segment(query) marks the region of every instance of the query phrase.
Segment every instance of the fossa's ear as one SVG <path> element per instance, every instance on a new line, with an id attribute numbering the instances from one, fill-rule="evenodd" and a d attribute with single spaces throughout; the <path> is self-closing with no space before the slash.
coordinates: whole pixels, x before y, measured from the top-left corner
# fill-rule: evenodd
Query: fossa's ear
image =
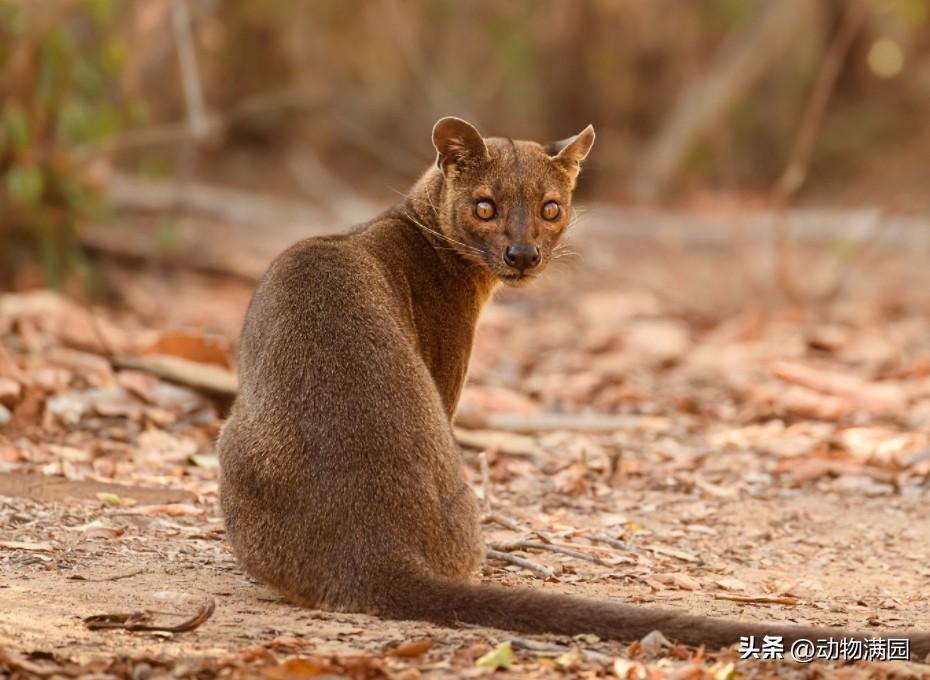
<path id="1" fill-rule="evenodd" d="M 595 132 L 593 126 L 589 124 L 584 130 L 572 137 L 548 144 L 544 147 L 547 153 L 557 162 L 564 165 L 568 169 L 577 173 L 582 162 L 587 156 L 591 149 L 595 140 Z"/>
<path id="2" fill-rule="evenodd" d="M 483 138 L 474 126 L 463 120 L 455 117 L 446 117 L 441 119 L 435 124 L 432 134 L 432 140 L 437 152 L 437 167 L 444 171 L 451 165 L 486 160 L 488 156 L 488 150 Z"/>

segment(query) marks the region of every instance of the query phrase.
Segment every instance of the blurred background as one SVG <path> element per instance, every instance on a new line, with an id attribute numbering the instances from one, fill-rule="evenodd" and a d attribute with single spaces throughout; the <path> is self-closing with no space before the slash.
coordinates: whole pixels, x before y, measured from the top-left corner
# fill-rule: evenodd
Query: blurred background
<path id="1" fill-rule="evenodd" d="M 303 235 L 339 229 L 371 216 L 402 194 L 433 157 L 428 131 L 439 116 L 453 114 L 469 119 L 485 133 L 543 140 L 564 138 L 592 122 L 599 134 L 580 192 L 602 220 L 651 233 L 657 205 L 692 213 L 781 210 L 788 204 L 846 209 L 880 209 L 883 215 L 925 215 L 930 209 L 930 0 L 700 0 L 577 0 L 452 1 L 262 0 L 0 0 L 0 285 L 14 290 L 47 285 L 100 294 L 108 289 L 94 264 L 103 255 L 257 276 L 275 251 Z"/>
<path id="2" fill-rule="evenodd" d="M 0 611 L 0 636 L 34 652 L 24 669 L 46 668 L 74 652 L 82 659 L 119 655 L 108 671 L 157 667 L 151 638 L 75 632 L 78 615 L 175 606 L 153 598 L 167 585 L 249 602 L 247 610 L 222 600 L 209 630 L 172 640 L 164 653 L 191 660 L 250 645 L 230 663 L 292 654 L 291 639 L 344 653 L 357 630 L 360 652 L 394 654 L 411 630 L 300 616 L 245 584 L 221 538 L 214 442 L 237 387 L 237 338 L 255 283 L 275 256 L 300 238 L 345 230 L 397 202 L 435 157 L 429 133 L 441 115 L 466 117 L 485 134 L 544 141 L 566 138 L 593 122 L 598 139 L 584 166 L 565 252 L 526 290 L 501 289 L 482 315 L 455 423 L 468 479 L 494 507 L 532 527 L 522 538 L 585 541 L 608 536 L 586 559 L 547 560 L 577 591 L 736 617 L 773 616 L 847 627 L 929 630 L 930 451 L 930 0 L 0 0 L 0 581 L 10 581 Z M 669 650 L 650 677 L 704 668 L 708 677 L 757 677 L 774 671 L 751 660 L 721 666 L 713 653 L 688 660 Z M 494 631 L 467 631 L 468 649 L 437 635 L 425 669 L 474 668 L 472 641 L 494 641 Z M 495 579 L 517 577 L 515 565 L 491 561 Z M 574 647 L 555 662 L 569 674 L 580 659 Z M 486 537 L 517 545 L 505 530 L 487 525 Z M 90 502 L 44 504 L 73 494 Z M 228 672 L 213 664 L 199 678 Z"/>

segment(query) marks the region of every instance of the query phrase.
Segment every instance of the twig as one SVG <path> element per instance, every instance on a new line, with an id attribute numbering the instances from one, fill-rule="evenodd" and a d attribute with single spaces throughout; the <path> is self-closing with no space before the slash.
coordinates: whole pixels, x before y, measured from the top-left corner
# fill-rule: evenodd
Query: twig
<path id="1" fill-rule="evenodd" d="M 233 397 L 237 391 L 237 376 L 229 370 L 216 366 L 192 361 L 178 357 L 163 355 L 154 355 L 141 357 L 121 356 L 112 357 L 113 367 L 140 370 L 155 375 L 160 378 L 218 396 Z"/>
<path id="2" fill-rule="evenodd" d="M 800 127 L 785 170 L 775 185 L 771 197 L 776 211 L 775 236 L 776 277 L 780 286 L 793 302 L 803 303 L 806 297 L 794 281 L 789 263 L 791 243 L 784 213 L 786 207 L 805 182 L 811 157 L 818 134 L 822 126 L 828 105 L 848 53 L 867 16 L 867 3 L 863 0 L 850 0 L 846 5 L 846 10 L 841 24 L 829 46 L 801 119 Z M 841 290 L 844 277 L 833 284 L 828 290 L 817 296 L 822 301 L 833 299 Z"/>
<path id="3" fill-rule="evenodd" d="M 460 413 L 456 419 L 456 426 L 468 429 L 486 429 L 527 434 L 565 430 L 588 433 L 612 433 L 622 430 L 633 430 L 639 428 L 642 421 L 636 416 L 600 414 L 540 414 L 536 415 Z"/>
<path id="4" fill-rule="evenodd" d="M 234 224 L 277 227 L 301 224 L 306 232 L 330 222 L 320 211 L 304 201 L 287 199 L 200 182 L 184 182 L 167 180 L 149 181 L 127 173 L 115 172 L 110 175 L 106 188 L 107 198 L 115 207 L 161 214 L 168 212 L 199 214 Z"/>
<path id="5" fill-rule="evenodd" d="M 638 555 L 640 555 L 644 552 L 638 548 L 625 543 L 615 538 L 602 534 L 597 533 L 587 535 L 585 536 L 591 540 L 604 543 L 617 550 Z"/>
<path id="6" fill-rule="evenodd" d="M 620 555 L 613 550 L 596 546 L 587 545 L 554 539 L 550 536 L 540 531 L 533 531 L 540 539 L 544 543 L 548 545 L 558 546 L 564 548 L 577 550 L 581 552 L 589 551 L 612 557 L 620 557 Z"/>
<path id="7" fill-rule="evenodd" d="M 98 578 L 90 578 L 77 574 L 75 574 L 69 577 L 70 580 L 75 580 L 87 582 L 107 582 L 120 580 L 133 577 L 146 572 L 146 568 L 140 568 L 127 573 Z"/>
<path id="8" fill-rule="evenodd" d="M 198 71 L 196 53 L 191 33 L 191 20 L 187 0 L 174 0 L 172 8 L 172 26 L 180 67 L 190 130 L 194 137 L 199 139 L 204 137 L 208 130 L 207 119 L 202 88 Z"/>
<path id="9" fill-rule="evenodd" d="M 527 650 L 541 655 L 550 656 L 560 655 L 571 651 L 571 648 L 563 645 L 513 637 L 508 639 L 513 648 Z M 611 657 L 597 651 L 585 649 L 578 649 L 584 659 L 588 661 L 603 663 L 608 662 Z"/>
<path id="10" fill-rule="evenodd" d="M 150 625 L 143 622 L 145 614 L 138 612 L 127 614 L 106 614 L 89 616 L 84 619 L 85 626 L 91 630 L 121 629 L 131 631 L 156 632 L 169 632 L 174 633 L 191 631 L 202 625 L 211 617 L 215 610 L 215 602 L 214 598 L 209 598 L 208 602 L 201 606 L 197 613 L 191 618 L 179 624 L 172 626 Z"/>
<path id="11" fill-rule="evenodd" d="M 525 540 L 517 540 L 506 542 L 497 542 L 490 544 L 490 547 L 497 551 L 508 552 L 518 550 L 541 550 L 559 553 L 567 555 L 571 557 L 588 561 L 604 566 L 610 565 L 600 558 L 574 549 L 565 547 L 561 545 L 539 541 Z"/>
<path id="12" fill-rule="evenodd" d="M 547 566 L 537 562 L 508 553 L 489 548 L 486 552 L 487 557 L 496 559 L 516 565 L 538 574 L 547 580 L 554 577 L 556 572 L 553 568 Z"/>
<path id="13" fill-rule="evenodd" d="M 493 497 L 491 491 L 491 485 L 489 467 L 486 452 L 482 451 L 478 455 L 479 466 L 481 471 L 482 503 L 482 523 L 494 522 L 514 531 L 524 531 L 518 522 L 492 510 Z"/>
<path id="14" fill-rule="evenodd" d="M 789 596 L 773 596 L 765 595 L 757 596 L 720 593 L 714 593 L 715 599 L 739 602 L 750 604 L 777 604 L 789 606 L 793 606 L 799 604 L 800 600 L 797 598 Z"/>

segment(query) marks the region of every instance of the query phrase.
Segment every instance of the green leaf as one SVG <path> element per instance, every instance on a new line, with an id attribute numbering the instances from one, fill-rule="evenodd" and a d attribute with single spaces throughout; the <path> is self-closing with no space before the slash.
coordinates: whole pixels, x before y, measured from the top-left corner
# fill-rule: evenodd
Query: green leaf
<path id="1" fill-rule="evenodd" d="M 217 455 L 203 454 L 195 454 L 190 457 L 190 460 L 199 467 L 206 469 L 217 469 L 219 466 L 219 461 Z"/>
<path id="2" fill-rule="evenodd" d="M 108 505 L 119 507 L 134 506 L 137 502 L 134 498 L 121 497 L 116 494 L 105 492 L 99 492 L 95 495 L 99 500 Z"/>
<path id="3" fill-rule="evenodd" d="M 589 633 L 582 634 L 574 635 L 574 639 L 583 642 L 587 644 L 594 644 L 599 643 L 601 639 L 597 635 Z"/>
<path id="4" fill-rule="evenodd" d="M 18 166 L 10 169 L 7 173 L 5 179 L 6 190 L 11 199 L 15 203 L 27 206 L 34 206 L 38 204 L 44 191 L 44 178 L 40 169 L 35 167 Z"/>
<path id="5" fill-rule="evenodd" d="M 493 650 L 484 655 L 477 660 L 476 665 L 483 667 L 494 669 L 505 669 L 509 668 L 512 662 L 512 647 L 510 641 L 505 641 L 499 645 Z"/>

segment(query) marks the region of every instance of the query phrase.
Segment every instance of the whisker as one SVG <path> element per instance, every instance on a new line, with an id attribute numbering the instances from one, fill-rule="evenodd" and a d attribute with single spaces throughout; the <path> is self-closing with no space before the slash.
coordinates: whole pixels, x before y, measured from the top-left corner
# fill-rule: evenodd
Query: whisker
<path id="1" fill-rule="evenodd" d="M 430 228 L 420 222 L 414 218 L 404 209 L 404 215 L 412 222 L 424 230 L 449 242 L 457 245 L 467 250 L 476 254 L 481 254 L 481 251 L 477 248 L 461 242 L 450 237 L 436 230 Z"/>

